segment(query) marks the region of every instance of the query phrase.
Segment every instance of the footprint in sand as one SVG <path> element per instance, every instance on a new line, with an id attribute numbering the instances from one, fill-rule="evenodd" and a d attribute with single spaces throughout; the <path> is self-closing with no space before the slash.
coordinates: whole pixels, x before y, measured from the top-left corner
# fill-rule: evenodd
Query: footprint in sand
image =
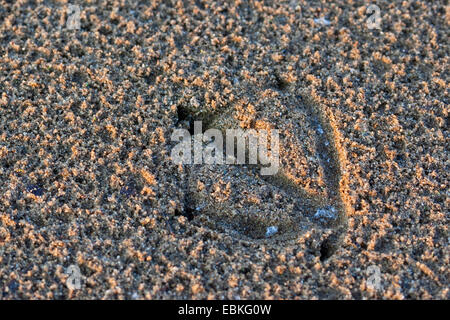
<path id="1" fill-rule="evenodd" d="M 302 95 L 286 95 L 264 100 L 251 120 L 244 119 L 236 107 L 231 107 L 218 113 L 204 113 L 200 116 L 188 108 L 179 109 L 180 122 L 184 121 L 192 125 L 193 120 L 203 120 L 203 129 L 214 128 L 224 131 L 224 138 L 226 129 L 244 128 L 261 129 L 277 129 L 279 133 L 279 156 L 280 160 L 278 173 L 271 176 L 260 175 L 260 167 L 253 165 L 218 165 L 198 164 L 186 165 L 187 175 L 184 210 L 191 217 L 193 222 L 247 241 L 271 242 L 290 241 L 294 240 L 301 234 L 313 228 L 328 232 L 332 230 L 331 240 L 324 245 L 332 247 L 339 239 L 346 227 L 346 219 L 345 188 L 343 176 L 343 160 L 330 118 L 322 110 L 318 104 Z M 289 112 L 284 114 L 276 111 L 274 105 L 282 105 L 289 106 Z"/>

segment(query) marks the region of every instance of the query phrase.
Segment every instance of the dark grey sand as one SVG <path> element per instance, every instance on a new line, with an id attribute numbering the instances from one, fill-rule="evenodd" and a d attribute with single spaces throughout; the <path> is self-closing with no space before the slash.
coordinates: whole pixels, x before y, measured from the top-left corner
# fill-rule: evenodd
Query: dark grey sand
<path id="1" fill-rule="evenodd" d="M 165 299 L 169 298 L 224 299 L 449 299 L 449 147 L 448 92 L 450 11 L 448 1 L 377 1 L 381 15 L 381 30 L 367 28 L 366 1 L 309 2 L 303 1 L 151 1 L 150 6 L 136 1 L 81 1 L 80 30 L 67 30 L 67 1 L 1 1 L 0 6 L 0 299 Z M 171 158 L 173 129 L 190 127 L 193 120 L 202 120 L 206 128 L 278 129 L 280 133 L 280 172 L 274 177 L 262 177 L 257 166 L 175 165 Z M 71 290 L 66 286 L 68 266 L 78 265 L 82 273 L 81 290 Z M 379 286 L 373 287 L 373 269 L 379 268 Z"/>

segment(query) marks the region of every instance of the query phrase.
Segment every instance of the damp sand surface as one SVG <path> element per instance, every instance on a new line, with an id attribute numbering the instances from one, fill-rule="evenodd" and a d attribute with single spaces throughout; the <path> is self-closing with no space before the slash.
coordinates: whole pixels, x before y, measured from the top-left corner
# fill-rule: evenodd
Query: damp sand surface
<path id="1" fill-rule="evenodd" d="M 80 2 L 80 30 L 68 30 L 66 1 L 0 1 L 0 299 L 14 299 L 440 299 L 449 299 L 448 217 L 449 209 L 448 55 L 449 11 L 445 1 L 377 1 L 381 14 L 380 29 L 368 29 L 366 7 L 362 1 L 284 1 L 176 2 L 100 1 Z M 195 119 L 203 121 L 205 128 L 280 130 L 280 171 L 274 176 L 261 176 L 258 166 L 175 165 L 171 159 L 172 131 L 181 128 L 190 130 Z M 80 290 L 69 290 L 67 270 L 72 265 L 79 266 L 82 277 Z M 379 271 L 380 282 L 373 281 L 374 269 Z"/>

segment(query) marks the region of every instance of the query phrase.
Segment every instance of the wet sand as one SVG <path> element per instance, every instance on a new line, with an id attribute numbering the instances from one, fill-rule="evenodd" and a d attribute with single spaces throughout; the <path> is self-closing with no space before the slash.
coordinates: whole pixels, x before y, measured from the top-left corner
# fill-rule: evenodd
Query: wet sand
<path id="1" fill-rule="evenodd" d="M 250 1 L 154 1 L 150 6 L 134 1 L 96 1 L 76 2 L 80 7 L 80 30 L 68 30 L 67 1 L 0 1 L 0 299 L 442 299 L 449 299 L 449 123 L 448 118 L 449 8 L 445 1 L 377 1 L 381 16 L 380 29 L 368 29 L 365 1 Z M 194 120 L 203 120 L 204 128 L 280 130 L 280 171 L 274 176 L 262 176 L 257 165 L 175 165 L 171 158 L 173 130 L 190 129 Z M 68 266 L 79 266 L 82 276 L 80 290 L 68 290 Z"/>

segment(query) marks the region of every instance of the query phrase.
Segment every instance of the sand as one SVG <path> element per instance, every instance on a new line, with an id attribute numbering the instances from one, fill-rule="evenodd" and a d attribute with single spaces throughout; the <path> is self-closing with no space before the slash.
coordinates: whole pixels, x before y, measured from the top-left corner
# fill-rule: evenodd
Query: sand
<path id="1" fill-rule="evenodd" d="M 449 8 L 446 1 L 377 1 L 381 15 L 380 29 L 368 29 L 365 1 L 173 1 L 152 1 L 150 5 L 134 1 L 0 1 L 0 299 L 449 299 L 449 122 L 448 118 Z M 194 120 L 202 120 L 205 128 L 277 129 L 280 133 L 280 169 L 276 176 L 262 176 L 257 165 L 176 165 L 171 158 L 173 130 L 191 127 Z M 81 268 L 81 289 L 70 290 L 67 285 L 69 265 Z M 67 5 L 80 5 L 80 28 L 69 31 Z"/>

